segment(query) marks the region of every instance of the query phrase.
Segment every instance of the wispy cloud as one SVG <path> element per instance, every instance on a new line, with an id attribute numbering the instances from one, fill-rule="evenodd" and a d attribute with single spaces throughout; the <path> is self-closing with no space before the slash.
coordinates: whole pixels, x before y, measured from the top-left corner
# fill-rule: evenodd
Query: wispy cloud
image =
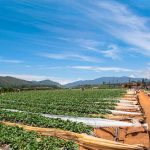
<path id="1" fill-rule="evenodd" d="M 77 54 L 68 53 L 64 53 L 60 54 L 61 53 L 56 54 L 46 53 L 42 53 L 38 55 L 52 59 L 65 60 L 74 60 L 79 61 L 94 62 L 100 62 L 101 60 L 95 57 L 83 55 Z"/>
<path id="2" fill-rule="evenodd" d="M 150 28 L 148 27 L 149 19 L 142 17 L 139 16 L 133 12 L 125 5 L 113 1 L 111 2 L 105 1 L 101 1 L 99 2 L 98 3 L 98 7 L 102 9 L 104 9 L 103 10 L 105 14 L 105 17 L 104 17 L 100 15 L 104 13 L 96 13 L 97 14 L 96 16 L 97 20 L 100 20 L 100 18 L 103 20 L 101 20 L 106 26 L 106 28 L 108 32 L 117 38 L 122 40 L 127 43 L 138 48 L 139 48 L 140 53 L 142 53 L 146 55 L 149 55 L 146 53 L 150 52 Z"/>
<path id="3" fill-rule="evenodd" d="M 138 16 L 140 15 L 131 10 L 127 4 L 121 4 L 121 1 L 115 1 L 111 0 L 109 1 L 103 0 L 99 1 L 95 0 L 94 2 L 92 1 L 85 5 L 84 3 L 76 3 L 73 5 L 80 9 L 81 14 L 82 13 L 87 17 L 89 17 L 89 20 L 95 24 L 95 26 L 106 33 L 112 36 L 116 39 L 120 40 L 125 43 L 129 45 L 129 47 L 135 47 L 142 54 L 149 56 L 150 48 L 150 37 L 149 18 Z"/>
<path id="4" fill-rule="evenodd" d="M 39 70 L 60 70 L 66 68 L 68 67 L 66 66 L 54 66 L 42 65 L 38 65 L 35 67 Z"/>
<path id="5" fill-rule="evenodd" d="M 31 68 L 33 66 L 29 65 L 26 65 L 23 67 L 27 68 Z"/>
<path id="6" fill-rule="evenodd" d="M 94 40 L 90 39 L 86 39 L 80 38 L 81 39 L 77 39 L 73 40 L 73 41 L 82 47 L 88 50 L 92 50 L 98 52 L 97 47 L 98 46 L 102 43 L 101 42 Z"/>
<path id="7" fill-rule="evenodd" d="M 23 63 L 25 69 L 31 72 L 35 69 L 37 73 L 43 71 L 44 69 L 51 75 L 61 74 L 62 76 L 66 76 L 62 70 L 66 67 L 66 71 L 70 72 L 79 71 L 78 77 L 86 78 L 86 74 L 80 70 L 89 70 L 89 77 L 93 75 L 97 71 L 103 74 L 118 72 L 124 72 L 119 74 L 125 74 L 147 76 L 150 74 L 149 69 L 146 69 L 140 72 L 134 72 L 138 67 L 143 68 L 137 63 L 132 63 L 139 59 L 143 62 L 141 64 L 142 66 L 146 60 L 148 62 L 147 57 L 143 56 L 143 54 L 150 57 L 150 37 L 149 14 L 145 14 L 146 10 L 140 12 L 141 8 L 136 9 L 131 3 L 125 3 L 121 1 L 113 0 L 105 1 L 107 0 L 89 0 L 85 1 L 77 0 L 72 1 L 68 0 L 63 1 L 45 0 L 47 1 L 35 2 L 15 1 L 13 5 L 9 4 L 6 6 L 0 6 L 5 11 L 1 19 L 3 23 L 0 32 L 4 35 L 1 41 L 4 54 L 6 52 L 13 56 L 14 52 L 19 52 L 21 48 L 22 53 L 18 54 L 20 60 L 13 60 L 13 57 L 9 59 L 0 59 L 0 63 L 17 64 L 22 63 L 21 58 L 24 59 L 23 52 L 29 58 L 35 54 L 36 56 L 29 59 L 28 64 Z M 55 79 L 48 76 L 24 75 L 17 74 L 18 77 L 35 80 L 48 78 Z M 36 67 L 39 63 L 39 59 L 36 54 L 41 52 L 43 54 L 40 54 L 43 66 Z M 68 64 L 81 65 L 79 66 L 73 66 L 69 68 L 69 66 L 60 66 L 67 63 L 63 60 L 67 60 Z M 21 73 L 20 65 L 13 65 L 17 68 L 12 68 Z M 47 59 L 50 65 L 57 61 L 58 66 L 47 66 Z M 100 64 L 100 62 L 105 61 L 105 64 Z M 11 67 L 8 67 L 9 71 L 11 71 Z M 127 68 L 135 68 L 135 70 L 129 69 Z M 11 27 L 7 26 L 8 22 Z M 56 81 L 60 80 L 62 82 L 59 77 Z M 118 59 L 122 59 L 120 60 L 118 65 Z M 40 49 L 45 51 L 39 51 Z M 124 66 L 122 67 L 118 67 L 116 66 Z M 86 65 L 88 66 L 81 66 Z"/>
<path id="8" fill-rule="evenodd" d="M 97 71 L 108 71 L 121 72 L 133 72 L 134 70 L 126 68 L 114 67 L 100 67 L 86 66 L 72 66 L 72 68 L 77 69 L 86 70 L 99 72 Z"/>
<path id="9" fill-rule="evenodd" d="M 40 81 L 41 80 L 51 78 L 47 76 L 34 75 L 26 74 L 11 74 L 7 73 L 9 74 L 0 74 L 0 76 L 7 76 L 16 77 L 17 78 L 26 80 L 31 81 L 35 80 L 36 81 Z"/>
<path id="10" fill-rule="evenodd" d="M 64 41 L 71 42 L 72 42 L 78 45 L 82 48 L 86 50 L 86 51 L 88 50 L 92 52 L 96 52 L 96 53 L 104 55 L 104 57 L 108 57 L 114 59 L 120 59 L 120 51 L 118 46 L 114 44 L 107 44 L 103 42 L 100 42 L 96 40 L 88 39 L 81 38 L 77 39 L 62 38 L 58 38 Z"/>
<path id="11" fill-rule="evenodd" d="M 0 58 L 0 63 L 8 63 L 19 64 L 24 62 L 20 60 L 7 59 Z"/>
<path id="12" fill-rule="evenodd" d="M 107 50 L 103 50 L 99 52 L 103 53 L 105 57 L 109 57 L 113 59 L 120 59 L 120 54 L 119 56 L 120 52 L 119 48 L 115 45 L 109 45 Z"/>
<path id="13" fill-rule="evenodd" d="M 135 72 L 134 72 L 131 74 L 135 77 L 144 78 L 150 79 L 150 67 L 145 67 L 147 68 L 144 68 Z"/>

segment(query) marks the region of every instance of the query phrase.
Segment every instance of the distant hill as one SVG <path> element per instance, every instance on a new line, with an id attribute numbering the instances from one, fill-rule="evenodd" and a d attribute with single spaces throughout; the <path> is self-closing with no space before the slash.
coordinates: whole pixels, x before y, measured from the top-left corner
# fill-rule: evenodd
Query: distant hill
<path id="1" fill-rule="evenodd" d="M 106 84 L 108 83 L 112 84 L 119 83 L 126 83 L 130 81 L 128 80 L 132 81 L 136 81 L 134 82 L 141 81 L 142 81 L 143 78 L 132 78 L 124 76 L 122 77 L 103 77 L 92 80 L 82 80 L 70 83 L 69 83 L 65 85 L 64 86 L 69 88 L 78 86 L 83 85 L 96 85 L 106 83 Z"/>
<path id="2" fill-rule="evenodd" d="M 40 86 L 47 87 L 56 86 L 60 87 L 61 85 L 58 83 L 50 80 L 36 81 L 28 81 L 12 77 L 8 76 L 4 77 L 0 76 L 0 87 L 19 87 L 17 88 L 22 87 L 40 87 L 38 86 L 42 87 Z"/>
<path id="3" fill-rule="evenodd" d="M 19 79 L 12 77 L 7 76 L 5 77 L 1 77 L 0 75 L 0 87 L 16 87 L 27 86 L 31 86 L 32 84 L 32 82 L 20 79 Z"/>
<path id="4" fill-rule="evenodd" d="M 42 81 L 34 81 L 35 84 L 43 86 L 48 86 L 55 85 L 60 87 L 62 85 L 60 84 L 57 82 L 56 82 L 49 80 L 44 80 Z"/>
<path id="5" fill-rule="evenodd" d="M 28 81 L 12 77 L 8 76 L 4 77 L 0 76 L 0 87 L 9 87 L 20 88 L 24 87 L 22 88 L 31 87 L 54 87 L 52 86 L 61 87 L 66 87 L 68 88 L 77 87 L 81 85 L 97 85 L 105 83 L 106 84 L 110 83 L 111 84 L 122 83 L 126 83 L 130 81 L 128 80 L 132 81 L 136 81 L 134 82 L 141 81 L 142 81 L 143 78 L 133 78 L 122 76 L 124 77 L 103 77 L 92 80 L 82 80 L 66 84 L 67 85 L 62 85 L 57 82 L 51 81 L 52 80 L 35 81 Z"/>

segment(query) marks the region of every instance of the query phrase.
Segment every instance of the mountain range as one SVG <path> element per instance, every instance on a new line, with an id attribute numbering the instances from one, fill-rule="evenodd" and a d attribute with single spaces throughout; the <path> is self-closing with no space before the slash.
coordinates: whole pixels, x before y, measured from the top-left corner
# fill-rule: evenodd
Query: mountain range
<path id="1" fill-rule="evenodd" d="M 4 77 L 0 76 L 0 87 L 40 87 L 38 86 L 43 87 L 47 87 L 56 86 L 60 87 L 62 86 L 58 83 L 50 80 L 36 81 L 28 81 L 12 77 L 8 76 Z"/>
<path id="2" fill-rule="evenodd" d="M 71 88 L 72 87 L 76 87 L 82 85 L 97 85 L 105 83 L 108 84 L 108 83 L 112 84 L 121 83 L 126 83 L 130 81 L 135 81 L 133 82 L 142 81 L 143 78 L 133 78 L 124 76 L 122 77 L 103 77 L 92 80 L 82 80 L 66 84 L 65 87 L 67 87 Z"/>
<path id="3" fill-rule="evenodd" d="M 63 85 L 60 84 L 60 83 L 49 80 L 35 81 L 28 81 L 12 77 L 8 76 L 5 77 L 1 76 L 0 77 L 0 87 L 40 87 L 38 86 L 43 87 L 49 87 L 53 86 L 69 88 L 76 87 L 82 85 L 97 85 L 105 83 L 108 84 L 108 83 L 112 84 L 119 83 L 126 83 L 130 81 L 135 81 L 133 82 L 142 81 L 143 78 L 133 78 L 124 76 L 122 77 L 103 77 L 92 80 L 82 80 L 70 83 Z M 148 81 L 150 81 L 149 79 Z"/>

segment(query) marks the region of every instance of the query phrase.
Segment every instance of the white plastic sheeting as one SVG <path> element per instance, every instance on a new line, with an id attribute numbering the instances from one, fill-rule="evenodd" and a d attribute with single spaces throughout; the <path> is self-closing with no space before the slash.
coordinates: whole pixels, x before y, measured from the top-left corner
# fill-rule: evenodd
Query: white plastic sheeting
<path id="1" fill-rule="evenodd" d="M 125 111 L 113 110 L 109 110 L 112 114 L 117 115 L 135 115 L 139 116 L 143 114 L 140 112 L 129 112 Z"/>
<path id="2" fill-rule="evenodd" d="M 126 100 L 133 101 L 137 101 L 137 98 L 128 98 L 124 97 L 126 98 L 120 98 L 120 100 Z"/>
<path id="3" fill-rule="evenodd" d="M 118 121 L 107 119 L 96 118 L 80 117 L 65 116 L 61 115 L 55 115 L 43 114 L 39 114 L 41 115 L 48 118 L 59 118 L 63 120 L 69 120 L 73 122 L 82 123 L 86 124 L 87 125 L 91 126 L 95 128 L 104 127 L 139 127 L 144 126 L 138 122 L 139 123 L 135 122 L 131 123 L 130 122 Z M 6 109 L 4 110 L 15 112 L 24 112 L 26 111 L 22 111 L 11 109 Z M 31 112 L 27 112 L 25 113 L 29 113 Z"/>
<path id="4" fill-rule="evenodd" d="M 126 110 L 139 111 L 140 109 L 140 107 L 136 106 L 115 106 L 115 110 Z"/>
<path id="5" fill-rule="evenodd" d="M 68 116 L 56 115 L 42 114 L 42 116 L 50 118 L 59 118 L 63 120 L 68 120 L 79 123 L 83 123 L 90 126 L 97 128 L 102 127 L 141 127 L 142 125 L 141 123 L 137 122 L 129 123 L 131 122 L 117 121 L 108 119 L 94 118 L 78 117 L 72 117 Z"/>
<path id="6" fill-rule="evenodd" d="M 129 107 L 140 108 L 140 105 L 137 105 L 125 103 L 117 103 L 117 106 L 122 106 Z"/>
<path id="7" fill-rule="evenodd" d="M 119 100 L 118 99 L 119 103 L 126 104 L 131 104 L 135 105 L 139 103 L 138 102 L 136 99 L 136 101 L 124 100 Z"/>
<path id="8" fill-rule="evenodd" d="M 128 91 L 127 89 L 127 94 L 132 95 L 136 94 L 136 91 L 133 89 L 129 89 Z"/>

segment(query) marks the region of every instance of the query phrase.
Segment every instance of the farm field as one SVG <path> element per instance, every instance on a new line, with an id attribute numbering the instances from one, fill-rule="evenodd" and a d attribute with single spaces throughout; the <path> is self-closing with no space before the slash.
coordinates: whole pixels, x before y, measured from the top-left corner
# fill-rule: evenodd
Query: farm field
<path id="1" fill-rule="evenodd" d="M 148 0 L 64 0 L 0 0 L 0 31 L 1 35 L 0 40 L 1 45 L 0 56 L 0 150 L 150 150 L 150 50 L 149 46 L 150 40 L 150 4 Z"/>
<path id="2" fill-rule="evenodd" d="M 44 117 L 36 113 L 41 113 L 57 115 L 63 115 L 76 116 L 74 117 L 81 116 L 89 116 L 92 114 L 104 114 L 111 113 L 107 110 L 114 109 L 115 104 L 116 106 L 117 99 L 123 95 L 125 91 L 121 89 L 117 89 L 111 90 L 112 89 L 98 90 L 86 90 L 82 92 L 81 90 L 64 90 L 42 91 L 31 91 L 16 93 L 6 93 L 1 95 L 0 102 L 0 108 L 1 106 L 0 115 L 0 121 L 6 121 L 39 127 L 53 128 L 60 129 L 77 133 L 81 133 L 92 134 L 94 128 L 90 126 L 86 125 L 82 123 L 78 123 L 67 120 L 48 118 Z M 5 125 L 1 125 L 0 127 L 3 132 L 7 136 L 5 136 L 1 132 L 0 137 L 1 142 L 0 145 L 7 144 L 12 148 L 17 150 L 18 149 L 37 149 L 38 146 L 39 149 L 52 150 L 62 149 L 71 150 L 77 149 L 76 145 L 71 142 L 66 142 L 57 138 L 45 138 L 41 137 L 33 132 L 28 133 L 22 129 L 15 127 L 8 127 Z M 11 112 L 6 109 L 11 109 L 20 110 L 24 112 Z M 16 140 L 12 140 L 14 136 Z M 36 139 L 40 139 L 40 142 L 36 140 Z M 19 134 L 12 134 L 17 132 Z M 18 142 L 24 140 L 24 142 Z"/>
<path id="3" fill-rule="evenodd" d="M 42 113 L 60 115 L 82 116 L 87 116 L 90 114 L 103 114 L 110 113 L 106 110 L 113 109 L 117 101 L 117 98 L 121 96 L 124 92 L 124 90 L 115 89 L 113 90 L 107 89 L 105 90 L 86 90 L 83 92 L 80 90 L 64 90 L 44 91 L 31 91 L 16 93 L 9 93 L 2 95 L 1 94 L 0 105 L 1 108 L 10 109 L 14 109 L 31 112 Z"/>

